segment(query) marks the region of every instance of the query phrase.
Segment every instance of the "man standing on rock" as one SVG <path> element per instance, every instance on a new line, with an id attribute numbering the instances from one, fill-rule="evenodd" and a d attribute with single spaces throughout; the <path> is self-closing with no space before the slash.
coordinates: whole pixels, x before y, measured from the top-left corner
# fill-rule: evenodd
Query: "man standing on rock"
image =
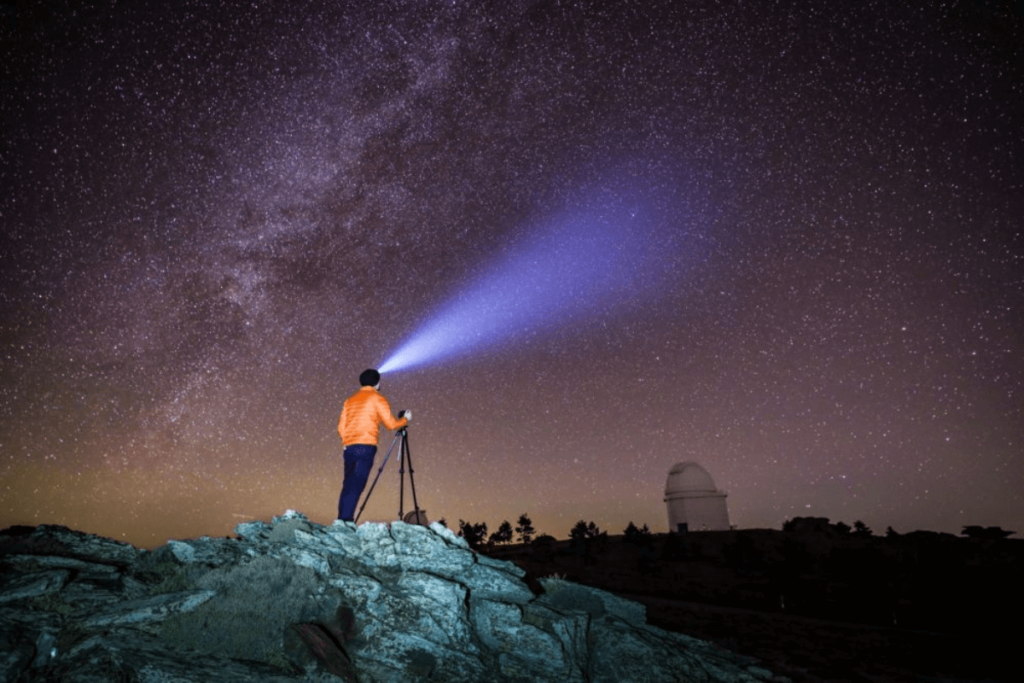
<path id="1" fill-rule="evenodd" d="M 344 479 L 338 507 L 338 520 L 353 521 L 355 511 L 373 465 L 381 422 L 390 430 L 397 430 L 407 426 L 411 418 L 411 411 L 405 411 L 402 418 L 394 418 L 389 402 L 379 391 L 381 375 L 374 369 L 367 369 L 360 376 L 360 389 L 345 401 L 338 425 L 338 431 L 344 446 Z"/>

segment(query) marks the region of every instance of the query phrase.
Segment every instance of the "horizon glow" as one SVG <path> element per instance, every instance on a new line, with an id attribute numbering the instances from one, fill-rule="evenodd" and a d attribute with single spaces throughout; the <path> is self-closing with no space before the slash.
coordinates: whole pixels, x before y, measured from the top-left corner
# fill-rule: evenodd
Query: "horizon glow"
<path id="1" fill-rule="evenodd" d="M 528 342 L 545 333 L 566 325 L 587 325 L 625 307 L 648 299 L 671 276 L 678 227 L 659 220 L 650 203 L 636 197 L 606 196 L 584 209 L 567 210 L 541 226 L 531 238 L 514 249 L 485 274 L 453 297 L 378 368 L 384 374 L 492 348 L 497 345 Z"/>

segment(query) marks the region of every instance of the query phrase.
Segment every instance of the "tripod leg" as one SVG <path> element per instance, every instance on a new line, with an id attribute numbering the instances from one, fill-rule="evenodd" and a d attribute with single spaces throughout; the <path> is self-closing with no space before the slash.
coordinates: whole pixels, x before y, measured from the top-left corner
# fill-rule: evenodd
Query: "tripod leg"
<path id="1" fill-rule="evenodd" d="M 403 520 L 404 498 L 404 469 L 406 450 L 406 442 L 407 438 L 406 431 L 403 429 L 398 433 L 402 440 L 399 457 L 400 459 L 400 498 L 398 516 L 399 521 Z"/>
<path id="2" fill-rule="evenodd" d="M 405 453 L 405 457 L 409 464 L 410 484 L 413 496 L 416 524 L 421 524 L 421 514 L 418 504 L 413 476 L 414 474 L 413 466 L 411 460 L 411 451 L 409 450 L 408 439 L 407 434 L 403 442 L 403 448 Z"/>
<path id="3" fill-rule="evenodd" d="M 358 512 L 354 520 L 355 523 L 357 523 L 366 505 L 369 500 L 378 481 L 391 454 L 398 439 L 397 435 L 388 450 L 377 473 L 369 491 L 368 491 Z"/>

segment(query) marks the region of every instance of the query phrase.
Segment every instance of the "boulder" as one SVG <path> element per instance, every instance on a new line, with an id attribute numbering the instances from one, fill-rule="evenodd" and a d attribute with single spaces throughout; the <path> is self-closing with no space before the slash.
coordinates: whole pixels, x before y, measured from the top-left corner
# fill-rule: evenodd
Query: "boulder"
<path id="1" fill-rule="evenodd" d="M 291 510 L 267 523 L 253 520 L 236 526 L 237 538 L 175 540 L 151 552 L 61 527 L 43 526 L 0 535 L 0 680 L 287 681 L 403 682 L 408 681 L 540 681 L 562 682 L 686 681 L 758 682 L 782 680 L 748 659 L 683 635 L 648 626 L 643 606 L 609 593 L 558 579 L 531 581 L 517 565 L 481 556 L 443 525 L 352 523 L 317 524 Z"/>

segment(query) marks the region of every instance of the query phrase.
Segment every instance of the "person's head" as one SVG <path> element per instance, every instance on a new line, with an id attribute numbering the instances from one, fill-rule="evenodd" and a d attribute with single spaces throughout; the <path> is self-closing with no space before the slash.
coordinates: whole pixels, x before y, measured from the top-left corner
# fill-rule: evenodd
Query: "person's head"
<path id="1" fill-rule="evenodd" d="M 375 369 L 367 369 L 360 374 L 360 386 L 377 386 L 380 382 L 381 377 L 379 372 Z"/>

